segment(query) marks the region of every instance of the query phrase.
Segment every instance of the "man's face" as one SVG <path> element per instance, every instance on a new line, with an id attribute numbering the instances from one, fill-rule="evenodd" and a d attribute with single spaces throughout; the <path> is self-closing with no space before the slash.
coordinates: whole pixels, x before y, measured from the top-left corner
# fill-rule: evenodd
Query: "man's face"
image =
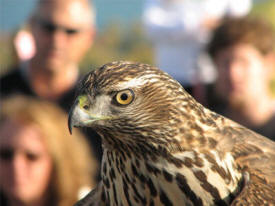
<path id="1" fill-rule="evenodd" d="M 219 95 L 225 100 L 229 102 L 232 106 L 236 106 L 245 104 L 245 102 L 255 100 L 255 98 L 261 98 L 261 95 L 267 92 L 269 80 L 270 80 L 270 71 L 268 62 L 267 57 L 263 55 L 254 47 L 250 45 L 246 44 L 238 44 L 231 47 L 226 48 L 221 51 L 216 55 L 215 62 L 217 67 L 218 73 L 218 78 L 216 84 L 216 88 Z"/>
<path id="2" fill-rule="evenodd" d="M 33 20 L 32 30 L 36 45 L 37 54 L 36 55 L 37 60 L 46 68 L 50 70 L 60 70 L 71 64 L 77 64 L 90 46 L 92 42 L 93 36 L 92 23 L 87 20 L 89 15 L 87 9 L 80 3 L 76 1 L 61 1 L 61 3 L 46 3 L 42 5 Z"/>

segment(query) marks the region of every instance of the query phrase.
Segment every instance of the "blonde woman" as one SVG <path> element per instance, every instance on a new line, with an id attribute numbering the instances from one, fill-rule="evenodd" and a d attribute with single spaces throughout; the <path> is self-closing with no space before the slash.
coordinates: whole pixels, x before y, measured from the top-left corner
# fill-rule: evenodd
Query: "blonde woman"
<path id="1" fill-rule="evenodd" d="M 18 96 L 14 96 L 1 102 L 0 119 L 0 205 L 18 206 L 22 205 L 27 206 L 44 206 L 48 205 L 59 206 L 69 206 L 74 204 L 85 192 L 85 188 L 89 190 L 94 186 L 93 176 L 96 170 L 96 164 L 90 153 L 88 144 L 82 135 L 79 131 L 74 131 L 74 135 L 70 135 L 67 128 L 67 116 L 56 106 L 48 102 L 43 101 L 28 97 Z"/>

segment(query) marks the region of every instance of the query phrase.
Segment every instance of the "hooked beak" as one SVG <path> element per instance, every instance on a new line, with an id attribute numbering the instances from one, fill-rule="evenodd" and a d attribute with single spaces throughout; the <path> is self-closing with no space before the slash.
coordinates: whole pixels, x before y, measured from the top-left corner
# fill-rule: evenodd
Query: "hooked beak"
<path id="1" fill-rule="evenodd" d="M 68 122 L 68 126 L 70 134 L 72 134 L 72 128 L 80 125 L 80 114 L 81 112 L 79 108 L 79 100 L 76 100 L 72 107 L 70 108 Z"/>
<path id="2" fill-rule="evenodd" d="M 100 119 L 89 114 L 89 111 L 85 110 L 82 106 L 81 108 L 80 101 L 77 99 L 71 108 L 69 114 L 68 123 L 68 127 L 71 135 L 72 133 L 72 128 L 75 127 L 83 127 L 88 126 L 94 121 Z"/>
<path id="3" fill-rule="evenodd" d="M 103 116 L 100 114 L 94 114 L 98 112 L 89 111 L 88 109 L 84 109 L 83 104 L 82 102 L 81 104 L 81 98 L 78 98 L 73 105 L 70 110 L 69 114 L 68 123 L 68 127 L 71 135 L 72 133 L 72 128 L 75 127 L 87 127 L 91 126 L 92 123 L 99 120 L 104 120 L 111 119 L 111 118 L 107 116 Z"/>

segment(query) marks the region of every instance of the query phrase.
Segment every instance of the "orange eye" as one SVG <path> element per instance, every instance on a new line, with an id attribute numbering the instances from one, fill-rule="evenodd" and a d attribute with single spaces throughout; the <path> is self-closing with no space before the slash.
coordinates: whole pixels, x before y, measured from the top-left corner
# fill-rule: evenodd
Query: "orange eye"
<path id="1" fill-rule="evenodd" d="M 121 91 L 116 94 L 115 98 L 118 104 L 122 105 L 126 105 L 130 104 L 133 101 L 134 97 L 134 93 L 130 90 L 129 89 Z"/>

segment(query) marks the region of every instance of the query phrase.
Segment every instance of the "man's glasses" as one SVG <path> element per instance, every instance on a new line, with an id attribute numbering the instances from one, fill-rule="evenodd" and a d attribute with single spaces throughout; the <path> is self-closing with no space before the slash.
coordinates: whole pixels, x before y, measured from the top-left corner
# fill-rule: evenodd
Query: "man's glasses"
<path id="1" fill-rule="evenodd" d="M 68 28 L 63 26 L 57 25 L 54 23 L 53 22 L 41 19 L 37 19 L 36 22 L 43 30 L 49 33 L 53 33 L 58 30 L 62 31 L 69 35 L 73 35 L 78 33 L 82 31 L 81 29 Z"/>

